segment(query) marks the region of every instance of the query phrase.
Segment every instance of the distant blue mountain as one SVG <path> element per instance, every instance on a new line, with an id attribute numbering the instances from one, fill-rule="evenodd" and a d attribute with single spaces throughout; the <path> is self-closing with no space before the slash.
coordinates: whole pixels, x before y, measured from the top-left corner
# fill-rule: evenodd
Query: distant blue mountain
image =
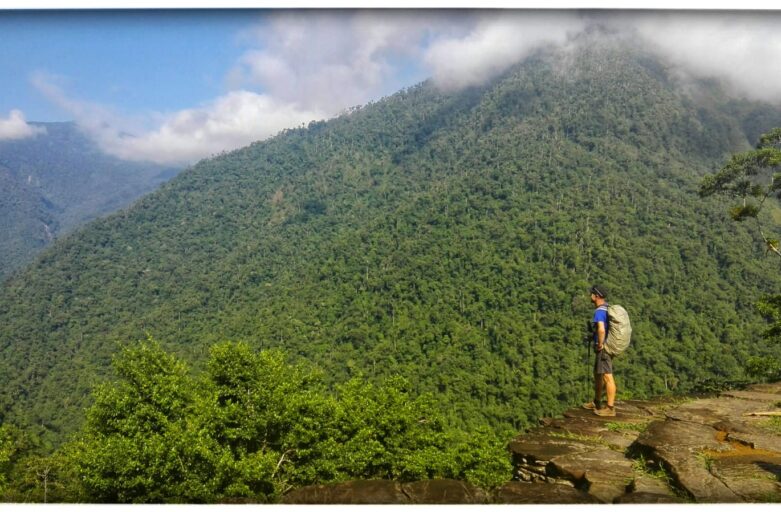
<path id="1" fill-rule="evenodd" d="M 140 196 L 154 189 L 177 174 L 179 169 L 148 163 L 127 162 L 104 153 L 72 123 L 30 123 L 45 128 L 46 132 L 27 139 L 0 141 L 0 280 L 29 261 L 53 240 L 85 222 L 127 206 Z"/>

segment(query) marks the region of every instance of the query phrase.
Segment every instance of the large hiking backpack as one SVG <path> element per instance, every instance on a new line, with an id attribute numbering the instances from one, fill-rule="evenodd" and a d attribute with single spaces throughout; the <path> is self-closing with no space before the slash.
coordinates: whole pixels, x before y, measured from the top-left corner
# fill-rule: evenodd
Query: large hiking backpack
<path id="1" fill-rule="evenodd" d="M 617 356 L 624 352 L 630 343 L 632 330 L 628 314 L 622 306 L 613 304 L 607 306 L 608 322 L 608 331 L 605 343 L 605 348 L 610 356 Z"/>

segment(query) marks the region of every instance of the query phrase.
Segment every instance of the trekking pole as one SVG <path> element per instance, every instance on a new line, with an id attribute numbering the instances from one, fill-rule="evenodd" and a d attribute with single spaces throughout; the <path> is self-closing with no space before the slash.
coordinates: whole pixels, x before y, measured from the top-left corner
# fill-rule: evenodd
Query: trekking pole
<path id="1" fill-rule="evenodd" d="M 586 388 L 587 392 L 586 395 L 586 403 L 590 402 L 589 401 L 589 397 L 592 393 L 591 389 L 592 387 L 590 371 L 590 367 L 591 353 L 590 349 L 591 347 L 591 343 L 589 339 L 586 342 L 587 349 L 586 368 Z"/>
<path id="2" fill-rule="evenodd" d="M 587 348 L 587 355 L 585 367 L 586 369 L 586 403 L 590 402 L 593 394 L 593 378 L 591 374 L 591 348 L 593 335 L 592 330 L 592 324 L 588 321 L 586 334 L 583 339 Z"/>

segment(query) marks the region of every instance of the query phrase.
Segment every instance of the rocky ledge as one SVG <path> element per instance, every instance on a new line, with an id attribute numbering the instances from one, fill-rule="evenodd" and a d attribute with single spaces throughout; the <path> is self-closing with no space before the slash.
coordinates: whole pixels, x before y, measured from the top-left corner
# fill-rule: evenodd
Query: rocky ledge
<path id="1" fill-rule="evenodd" d="M 600 417 L 585 409 L 571 409 L 558 418 L 544 418 L 538 427 L 516 437 L 509 445 L 515 469 L 514 480 L 489 493 L 463 482 L 451 480 L 435 480 L 409 483 L 375 480 L 305 487 L 289 493 L 284 499 L 284 503 L 307 504 L 358 504 L 457 503 L 474 504 L 497 503 L 532 504 L 621 503 L 699 503 L 781 502 L 781 434 L 769 425 L 770 419 L 781 414 L 781 383 L 755 385 L 745 390 L 725 392 L 716 397 L 695 399 L 630 400 L 616 402 L 616 417 Z"/>
<path id="2" fill-rule="evenodd" d="M 781 502 L 781 436 L 769 424 L 769 418 L 781 414 L 781 383 L 755 385 L 746 390 L 725 392 L 713 398 L 617 402 L 615 417 L 599 417 L 584 409 L 573 409 L 564 413 L 563 418 L 543 419 L 540 427 L 517 437 L 510 445 L 517 479 L 527 483 L 527 492 L 533 495 L 538 483 L 570 485 L 605 503 L 746 502 Z"/>

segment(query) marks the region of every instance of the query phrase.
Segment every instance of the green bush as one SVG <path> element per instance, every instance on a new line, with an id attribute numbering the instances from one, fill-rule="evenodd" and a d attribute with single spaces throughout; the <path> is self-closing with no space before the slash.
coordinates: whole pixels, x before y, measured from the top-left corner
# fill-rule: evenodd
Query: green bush
<path id="1" fill-rule="evenodd" d="M 213 346 L 205 373 L 191 377 L 187 367 L 151 340 L 126 348 L 114 362 L 119 379 L 98 388 L 85 425 L 77 439 L 63 449 L 75 467 L 85 501 L 119 503 L 209 503 L 242 499 L 257 502 L 273 502 L 290 489 L 304 485 L 354 479 L 392 479 L 407 481 L 440 477 L 462 479 L 484 487 L 496 486 L 511 478 L 509 458 L 501 443 L 486 429 L 467 434 L 450 428 L 436 411 L 431 396 L 414 397 L 406 380 L 394 377 L 378 387 L 357 376 L 329 393 L 316 371 L 287 363 L 282 351 L 254 352 L 244 343 L 224 343 Z"/>

